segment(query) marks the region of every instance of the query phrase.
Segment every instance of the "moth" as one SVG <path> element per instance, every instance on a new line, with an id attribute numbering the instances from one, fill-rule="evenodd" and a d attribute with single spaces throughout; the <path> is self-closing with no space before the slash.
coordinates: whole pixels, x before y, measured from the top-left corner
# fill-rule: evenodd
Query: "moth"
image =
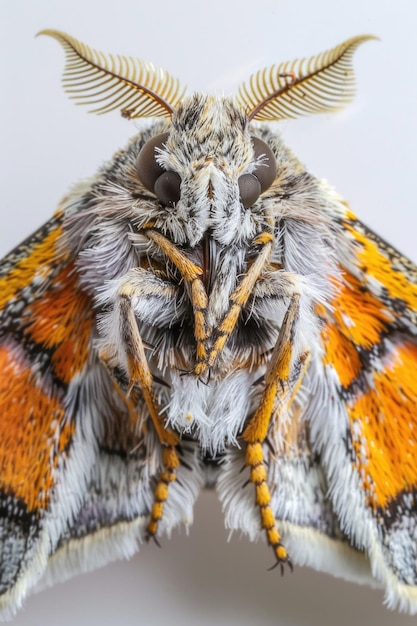
<path id="1" fill-rule="evenodd" d="M 66 56 L 64 87 L 75 102 L 90 105 L 98 114 L 119 109 L 125 118 L 144 120 L 142 129 L 96 173 L 70 190 L 51 219 L 0 262 L 0 606 L 5 619 L 13 615 L 31 590 L 117 558 L 131 556 L 145 539 L 158 539 L 178 525 L 192 523 L 194 502 L 202 487 L 216 488 L 227 528 L 267 541 L 279 570 L 304 564 L 348 579 L 383 586 L 388 607 L 417 613 L 416 445 L 417 441 L 417 274 L 416 267 L 354 216 L 346 202 L 327 184 L 309 173 L 283 142 L 272 123 L 287 118 L 336 110 L 354 97 L 353 53 L 372 36 L 357 36 L 318 56 L 272 66 L 251 76 L 234 97 L 186 95 L 172 75 L 139 60 L 99 53 L 60 31 L 45 30 L 63 45 Z"/>

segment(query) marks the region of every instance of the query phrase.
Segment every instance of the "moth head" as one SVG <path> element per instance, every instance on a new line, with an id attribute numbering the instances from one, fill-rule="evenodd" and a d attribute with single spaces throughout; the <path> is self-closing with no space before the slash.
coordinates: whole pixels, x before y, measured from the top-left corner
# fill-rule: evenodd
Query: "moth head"
<path id="1" fill-rule="evenodd" d="M 155 194 L 162 205 L 170 209 L 179 203 L 187 174 L 187 165 L 174 158 L 181 138 L 181 151 L 197 171 L 200 166 L 198 151 L 200 143 L 205 152 L 202 157 L 204 165 L 211 169 L 210 161 L 226 173 L 230 170 L 233 182 L 238 186 L 241 204 L 246 209 L 252 207 L 263 193 L 271 187 L 277 175 L 275 158 L 270 147 L 256 135 L 248 136 L 246 130 L 251 120 L 276 121 L 308 114 L 334 111 L 353 99 L 354 92 L 353 53 L 361 43 L 374 37 L 367 35 L 352 38 L 330 50 L 313 57 L 275 65 L 258 72 L 240 87 L 232 109 L 219 113 L 211 98 L 185 99 L 179 81 L 166 72 L 138 59 L 107 55 L 96 51 L 64 33 L 53 30 L 46 30 L 41 32 L 59 40 L 65 50 L 67 63 L 64 72 L 64 85 L 71 97 L 81 103 L 94 105 L 93 112 L 104 113 L 118 108 L 125 118 L 170 117 L 173 125 L 170 131 L 151 138 L 141 149 L 136 166 L 137 175 L 145 188 Z M 228 158 L 231 154 L 235 160 L 236 171 L 228 167 Z M 231 99 L 217 99 L 223 103 Z M 194 143 L 186 144 L 190 137 Z M 224 167 L 219 164 L 223 157 Z"/>
<path id="2" fill-rule="evenodd" d="M 163 206 L 171 208 L 177 204 L 181 196 L 181 178 L 178 172 L 166 169 L 161 162 L 161 154 L 165 148 L 169 137 L 169 133 L 162 133 L 151 138 L 142 148 L 137 159 L 136 169 L 138 176 L 145 188 L 154 193 Z M 253 159 L 256 164 L 254 169 L 249 173 L 243 173 L 237 179 L 240 195 L 240 199 L 244 208 L 249 208 L 257 201 L 260 195 L 270 187 L 276 178 L 277 170 L 275 157 L 271 149 L 266 142 L 252 135 L 251 140 L 253 151 Z"/>

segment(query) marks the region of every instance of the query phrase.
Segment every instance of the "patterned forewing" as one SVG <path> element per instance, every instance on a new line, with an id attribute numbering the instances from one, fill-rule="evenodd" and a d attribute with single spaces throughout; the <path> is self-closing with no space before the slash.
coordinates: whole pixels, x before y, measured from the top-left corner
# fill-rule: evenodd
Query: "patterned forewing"
<path id="1" fill-rule="evenodd" d="M 124 383 L 102 363 L 95 348 L 96 314 L 92 300 L 79 286 L 79 274 L 74 258 L 65 255 L 64 237 L 65 220 L 59 213 L 3 260 L 0 270 L 0 544 L 0 614 L 8 618 L 21 603 L 28 590 L 39 581 L 48 583 L 134 553 L 145 536 L 156 480 L 161 468 L 161 446 L 148 422 L 148 413 L 140 393 L 127 399 Z M 198 471 L 194 448 L 185 447 L 180 451 L 184 466 L 180 468 L 178 484 L 174 485 L 172 503 L 167 504 L 163 527 L 169 529 L 182 521 L 192 520 L 192 505 L 202 479 Z"/>
<path id="2" fill-rule="evenodd" d="M 337 378 L 339 401 L 346 418 L 345 447 L 348 460 L 347 472 L 352 471 L 360 486 L 363 499 L 355 517 L 351 514 L 347 525 L 353 539 L 368 551 L 375 576 L 392 585 L 405 585 L 415 589 L 417 582 L 416 514 L 417 462 L 417 331 L 416 320 L 417 302 L 416 267 L 349 213 L 341 222 L 355 258 L 355 263 L 342 265 L 342 277 L 333 302 L 333 313 L 323 314 L 322 343 L 325 351 L 324 362 L 329 379 Z M 335 494 L 341 486 L 335 471 L 332 489 Z M 345 515 L 342 504 L 336 507 L 341 517 Z M 333 468 L 340 472 L 345 471 L 336 461 Z"/>
<path id="3" fill-rule="evenodd" d="M 67 510 L 61 506 L 61 515 L 52 528 L 47 519 L 56 508 L 57 476 L 63 474 L 74 443 L 76 416 L 67 407 L 68 383 L 85 368 L 88 357 L 93 320 L 91 307 L 86 296 L 78 289 L 72 261 L 57 253 L 57 243 L 62 232 L 61 215 L 57 215 L 7 256 L 2 263 L 0 271 L 0 474 L 0 593 L 5 594 L 16 585 L 22 587 L 26 568 L 34 563 L 41 572 L 41 562 L 47 557 L 46 536 L 53 548 L 55 535 L 59 534 L 73 511 L 70 502 Z"/>

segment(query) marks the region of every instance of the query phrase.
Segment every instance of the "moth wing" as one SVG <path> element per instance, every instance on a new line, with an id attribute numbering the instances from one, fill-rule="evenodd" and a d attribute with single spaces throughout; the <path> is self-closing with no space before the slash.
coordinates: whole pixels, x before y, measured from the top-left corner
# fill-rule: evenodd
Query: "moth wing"
<path id="1" fill-rule="evenodd" d="M 367 554 L 374 578 L 384 586 L 388 605 L 412 612 L 417 612 L 417 408 L 417 267 L 347 212 L 342 222 L 344 240 L 339 245 L 341 277 L 332 305 L 332 310 L 321 311 L 323 326 L 321 335 L 324 351 L 323 362 L 310 372 L 310 384 L 318 401 L 312 400 L 306 415 L 310 425 L 312 448 L 320 454 L 326 472 L 332 504 L 343 531 L 353 545 Z"/>
<path id="2" fill-rule="evenodd" d="M 20 605 L 23 598 L 45 569 L 48 557 L 77 509 L 94 455 L 87 443 L 91 433 L 80 433 L 77 412 L 77 389 L 71 384 L 87 367 L 92 330 L 91 307 L 84 296 L 74 288 L 74 273 L 71 260 L 57 253 L 57 246 L 62 230 L 62 216 L 57 215 L 3 259 L 0 272 L 0 415 L 0 495 L 1 503 L 0 532 L 0 606 L 6 618 Z"/>
<path id="3" fill-rule="evenodd" d="M 97 440 L 97 450 L 91 470 L 82 495 L 82 502 L 75 516 L 66 527 L 48 561 L 48 566 L 39 588 L 64 580 L 78 573 L 93 570 L 117 559 L 130 557 L 138 551 L 140 545 L 147 537 L 147 528 L 154 499 L 154 491 L 162 466 L 162 452 L 160 443 L 151 426 L 143 436 L 138 437 L 136 428 L 132 428 L 131 415 L 118 409 L 116 413 L 104 420 L 104 428 Z M 181 448 L 177 480 L 170 485 L 169 496 L 164 506 L 164 515 L 159 525 L 159 534 L 170 533 L 175 526 L 181 523 L 187 526 L 193 521 L 193 505 L 202 483 L 201 470 L 196 449 L 191 445 Z"/>
<path id="4" fill-rule="evenodd" d="M 292 563 L 302 566 L 307 566 L 348 579 L 372 584 L 372 577 L 369 562 L 364 553 L 353 546 L 343 531 L 329 495 L 329 486 L 325 470 L 318 452 L 313 451 L 310 441 L 311 436 L 308 422 L 303 416 L 304 408 L 295 398 L 291 413 L 291 425 L 285 436 L 285 442 L 277 447 L 271 436 L 263 449 L 268 468 L 268 482 L 271 494 L 271 505 L 281 534 Z M 235 530 L 243 530 L 252 541 L 265 538 L 260 526 L 259 513 L 254 501 L 253 484 L 247 481 L 247 475 L 241 471 L 245 463 L 245 451 L 236 448 L 228 450 L 217 481 L 217 488 L 224 510 L 226 527 Z"/>
<path id="5" fill-rule="evenodd" d="M 340 279 L 330 308 L 316 307 L 322 323 L 321 340 L 323 355 L 313 359 L 291 408 L 289 430 L 275 440 L 271 430 L 269 444 L 264 444 L 264 454 L 268 467 L 268 482 L 271 493 L 271 506 L 290 557 L 295 564 L 310 566 L 347 579 L 384 587 L 388 606 L 412 612 L 417 612 L 417 409 L 417 268 L 347 212 L 342 224 L 337 247 L 340 266 Z M 252 540 L 262 537 L 258 512 L 253 500 L 253 485 L 245 482 L 247 477 L 239 472 L 246 462 L 243 450 L 231 450 L 227 454 L 217 485 L 228 528 L 244 530 Z"/>
<path id="6" fill-rule="evenodd" d="M 133 407 L 100 360 L 94 347 L 96 322 L 92 301 L 79 287 L 76 265 L 62 244 L 63 216 L 58 214 L 2 260 L 0 271 L 0 608 L 3 617 L 10 617 L 33 587 L 65 578 L 79 571 L 93 568 L 115 558 L 131 555 L 145 535 L 148 514 L 152 505 L 155 480 L 161 466 L 161 449 L 151 426 L 147 428 L 147 414 L 141 400 Z M 180 482 L 171 489 L 162 525 L 167 531 L 185 518 L 191 522 L 192 516 L 190 491 L 197 490 L 198 478 L 181 482 L 181 472 L 189 471 L 182 467 L 179 473 Z M 194 451 L 184 450 L 190 467 L 194 461 Z"/>

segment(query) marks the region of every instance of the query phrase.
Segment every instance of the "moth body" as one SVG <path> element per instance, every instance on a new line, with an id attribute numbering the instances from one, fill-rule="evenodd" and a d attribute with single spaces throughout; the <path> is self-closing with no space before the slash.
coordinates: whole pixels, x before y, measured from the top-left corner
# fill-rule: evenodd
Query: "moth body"
<path id="1" fill-rule="evenodd" d="M 67 54 L 64 85 L 73 97 L 103 113 L 118 107 L 125 118 L 156 117 L 92 177 L 72 188 L 51 219 L 2 260 L 0 273 L 0 615 L 10 618 L 31 589 L 135 553 L 142 542 L 192 523 L 194 503 L 202 486 L 215 488 L 222 504 L 226 527 L 255 539 L 264 538 L 280 568 L 308 565 L 354 581 L 382 585 L 389 607 L 417 613 L 416 431 L 417 268 L 358 220 L 345 201 L 301 164 L 284 143 L 272 122 L 302 114 L 335 110 L 353 97 L 352 54 L 369 36 L 356 37 L 314 58 L 261 70 L 242 85 L 236 98 L 181 94 L 178 81 L 140 60 L 104 56 L 59 31 L 44 31 L 61 42 Z"/>
<path id="2" fill-rule="evenodd" d="M 275 134 L 264 124 L 251 126 L 233 100 L 195 95 L 184 103 L 174 115 L 167 139 L 157 158 L 170 171 L 177 172 L 181 180 L 181 197 L 174 207 L 165 207 L 140 184 L 135 167 L 141 149 L 148 139 L 167 131 L 167 126 L 159 124 L 141 133 L 104 168 L 84 194 L 75 214 L 71 195 L 64 210 L 62 239 L 76 257 L 79 280 L 94 304 L 99 324 L 98 349 L 115 355 L 116 364 L 128 376 L 126 356 L 123 352 L 123 322 L 120 317 L 120 292 L 128 282 L 133 293 L 131 302 L 154 378 L 165 383 L 159 389 L 161 406 L 167 406 L 167 421 L 174 430 L 194 436 L 202 447 L 216 453 L 237 439 L 259 396 L 258 381 L 264 374 L 293 291 L 301 295 L 302 328 L 294 338 L 294 359 L 308 345 L 317 359 L 321 350 L 318 340 L 319 326 L 313 307 L 331 294 L 329 275 L 338 276 L 334 255 L 338 232 L 333 217 L 341 211 L 336 195 L 330 199 L 322 183 L 306 171 Z M 231 306 L 231 296 L 259 252 L 253 240 L 267 229 L 273 236 L 273 246 L 268 265 L 259 277 L 221 354 L 202 379 L 193 372 L 197 359 L 193 310 L 189 289 L 179 271 L 154 242 L 150 242 L 140 229 L 150 222 L 191 261 L 203 269 L 201 279 L 208 297 L 204 321 L 208 335 L 216 336 L 216 329 Z M 267 195 L 246 210 L 240 199 L 238 181 L 242 174 L 251 173 L 258 164 L 253 159 L 252 136 L 257 136 L 271 145 L 280 175 Z M 299 250 L 309 250 L 307 259 Z"/>

